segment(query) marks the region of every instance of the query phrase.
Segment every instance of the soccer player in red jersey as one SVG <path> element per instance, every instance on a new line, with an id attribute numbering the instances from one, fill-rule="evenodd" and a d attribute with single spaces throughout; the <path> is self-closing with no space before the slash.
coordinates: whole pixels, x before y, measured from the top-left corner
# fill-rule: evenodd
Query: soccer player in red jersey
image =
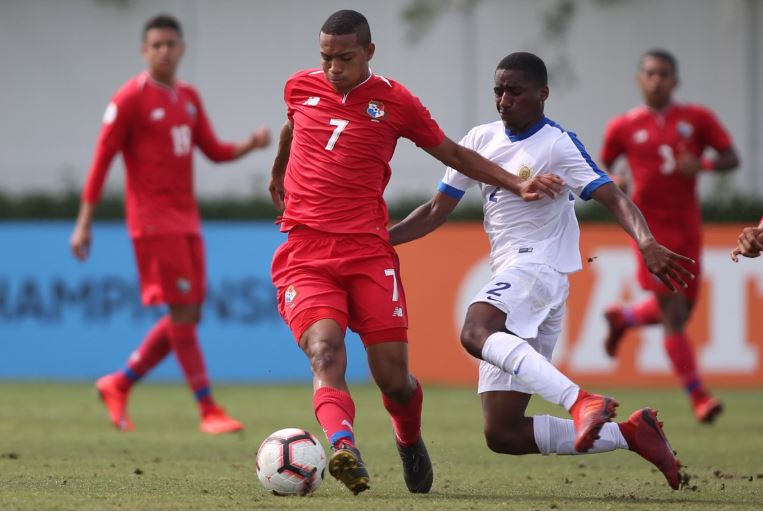
<path id="1" fill-rule="evenodd" d="M 761 255 L 761 251 L 763 251 L 763 218 L 761 218 L 758 225 L 754 227 L 745 227 L 738 237 L 738 246 L 731 252 L 731 257 L 734 262 L 738 262 L 738 256 L 741 255 L 750 258 L 755 258 Z"/>
<path id="2" fill-rule="evenodd" d="M 208 158 L 217 162 L 233 160 L 269 144 L 270 135 L 266 128 L 259 128 L 241 143 L 223 143 L 216 138 L 196 89 L 176 78 L 176 70 L 184 52 L 182 29 L 178 21 L 170 15 L 159 15 L 147 21 L 143 30 L 142 52 L 148 68 L 128 81 L 117 91 L 106 109 L 93 160 L 84 189 L 79 214 L 69 243 L 75 257 L 83 261 L 88 258 L 92 238 L 91 225 L 107 172 L 116 153 L 122 152 L 126 169 L 126 215 L 129 234 L 132 239 L 140 278 L 142 301 L 146 305 L 167 304 L 170 312 L 156 323 L 122 369 L 98 379 L 96 386 L 115 426 L 122 431 L 134 429 L 127 413 L 127 401 L 131 386 L 173 351 L 200 408 L 202 432 L 213 434 L 237 431 L 244 427 L 214 402 L 196 330 L 205 294 L 205 267 L 199 215 L 193 189 L 193 147 L 198 146 Z"/>
<path id="3" fill-rule="evenodd" d="M 665 348 L 674 370 L 690 397 L 696 418 L 701 422 L 711 423 L 722 410 L 722 404 L 713 397 L 701 381 L 691 343 L 685 329 L 698 294 L 701 277 L 701 213 L 696 191 L 697 176 L 700 171 L 728 171 L 738 166 L 739 160 L 729 135 L 711 111 L 699 105 L 675 103 L 671 96 L 678 83 L 677 62 L 671 54 L 663 50 L 650 50 L 641 57 L 637 81 L 645 103 L 613 119 L 607 127 L 600 158 L 610 170 L 618 157 L 624 156 L 631 171 L 634 203 L 640 208 L 658 241 L 676 251 L 693 259 L 697 264 L 687 267 L 696 277 L 687 288 L 674 295 L 649 272 L 641 258 L 637 258 L 639 284 L 654 295 L 643 302 L 625 307 L 611 306 L 604 312 L 610 330 L 604 344 L 608 354 L 614 358 L 624 334 L 629 328 L 662 323 L 665 333 Z M 717 152 L 713 159 L 702 155 L 708 146 Z"/>
<path id="4" fill-rule="evenodd" d="M 406 137 L 442 162 L 478 180 L 506 188 L 527 200 L 539 199 L 542 194 L 552 196 L 561 189 L 561 180 L 554 174 L 523 182 L 484 158 L 447 138 L 418 99 L 399 83 L 371 72 L 368 65 L 375 51 L 366 17 L 353 10 L 341 10 L 331 15 L 321 28 L 318 41 L 323 68 L 297 72 L 287 80 L 284 92 L 288 121 L 283 125 L 269 188 L 275 205 L 284 211 L 278 222 L 289 238 L 273 256 L 272 277 L 278 293 L 279 310 L 310 362 L 313 374 L 315 415 L 333 448 L 328 471 L 356 494 L 369 488 L 369 476 L 355 443 L 354 425 L 355 407 L 345 380 L 346 356 L 344 337 L 347 326 L 358 333 L 366 349 L 371 375 L 381 391 L 384 406 L 391 416 L 397 448 L 403 463 L 404 480 L 411 493 L 428 493 L 433 481 L 432 467 L 421 433 L 422 387 L 408 369 L 406 304 L 397 254 L 390 244 L 387 230 L 388 212 L 382 195 L 391 175 L 390 163 L 398 137 Z"/>

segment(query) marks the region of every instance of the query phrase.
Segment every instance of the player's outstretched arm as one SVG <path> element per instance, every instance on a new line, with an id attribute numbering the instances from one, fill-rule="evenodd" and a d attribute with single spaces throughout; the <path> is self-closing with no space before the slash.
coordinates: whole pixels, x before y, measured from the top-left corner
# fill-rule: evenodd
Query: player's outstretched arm
<path id="1" fill-rule="evenodd" d="M 234 158 L 240 158 L 255 149 L 267 147 L 270 143 L 270 131 L 267 127 L 261 126 L 252 133 L 248 138 L 241 142 L 234 145 L 233 154 Z"/>
<path id="2" fill-rule="evenodd" d="M 637 243 L 648 269 L 655 275 L 672 291 L 676 291 L 676 284 L 682 287 L 687 287 L 686 281 L 694 278 L 693 274 L 680 263 L 693 263 L 693 260 L 685 256 L 678 254 L 659 244 L 652 234 L 642 214 L 636 205 L 613 183 L 608 183 L 599 187 L 593 192 L 592 197 L 607 208 L 612 213 L 623 228 Z"/>
<path id="3" fill-rule="evenodd" d="M 424 149 L 430 154 L 446 165 L 469 177 L 484 183 L 504 188 L 528 201 L 534 201 L 539 199 L 544 195 L 551 197 L 560 192 L 564 183 L 557 175 L 551 174 L 538 175 L 533 180 L 523 181 L 516 176 L 472 150 L 458 144 L 446 137 L 438 146 Z"/>
<path id="4" fill-rule="evenodd" d="M 278 150 L 272 168 L 269 186 L 269 190 L 273 204 L 280 211 L 284 211 L 284 179 L 289 157 L 293 132 L 292 122 L 287 120 L 281 129 L 279 137 Z"/>
<path id="5" fill-rule="evenodd" d="M 400 244 L 420 238 L 433 231 L 446 222 L 449 215 L 454 210 L 457 205 L 459 200 L 453 197 L 438 191 L 432 199 L 413 210 L 406 218 L 392 226 L 389 231 L 390 243 L 394 245 Z"/>
<path id="6" fill-rule="evenodd" d="M 92 239 L 91 228 L 95 210 L 95 205 L 84 201 L 80 205 L 79 213 L 73 230 L 70 239 L 70 247 L 75 257 L 84 262 L 88 257 Z"/>
<path id="7" fill-rule="evenodd" d="M 738 262 L 739 255 L 751 258 L 759 257 L 763 251 L 763 217 L 757 227 L 745 227 L 738 237 L 738 245 L 731 253 L 731 257 L 734 262 Z"/>

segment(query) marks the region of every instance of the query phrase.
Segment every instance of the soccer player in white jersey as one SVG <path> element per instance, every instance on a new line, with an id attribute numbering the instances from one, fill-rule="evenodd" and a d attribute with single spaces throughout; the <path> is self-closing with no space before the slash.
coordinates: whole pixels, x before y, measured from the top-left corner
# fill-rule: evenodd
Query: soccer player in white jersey
<path id="1" fill-rule="evenodd" d="M 637 207 L 593 162 L 575 135 L 544 116 L 544 103 L 549 94 L 545 63 L 535 55 L 519 51 L 504 58 L 496 68 L 494 94 L 501 121 L 475 127 L 460 142 L 525 180 L 544 172 L 554 172 L 565 181 L 567 192 L 528 204 L 500 188 L 482 184 L 448 168 L 435 196 L 389 230 L 391 243 L 400 244 L 423 236 L 443 224 L 469 186 L 479 185 L 484 202 L 484 225 L 491 244 L 492 278 L 475 297 L 468 310 L 461 335 L 461 343 L 470 354 L 481 360 L 478 389 L 482 402 L 487 447 L 496 452 L 519 455 L 535 453 L 579 454 L 625 449 L 634 451 L 658 467 L 675 490 L 681 483 L 680 463 L 675 457 L 653 409 L 645 408 L 635 411 L 626 422 L 612 423 L 617 403 L 614 399 L 586 392 L 555 368 L 549 360 L 560 332 L 568 290 L 568 274 L 580 270 L 579 233 L 572 192 L 585 200 L 594 198 L 612 212 L 621 226 L 638 244 L 649 270 L 672 289 L 683 286 L 693 275 L 679 264 L 692 261 L 658 244 Z M 543 415 L 528 417 L 524 413 L 533 393 L 562 406 L 572 414 L 572 420 Z"/>

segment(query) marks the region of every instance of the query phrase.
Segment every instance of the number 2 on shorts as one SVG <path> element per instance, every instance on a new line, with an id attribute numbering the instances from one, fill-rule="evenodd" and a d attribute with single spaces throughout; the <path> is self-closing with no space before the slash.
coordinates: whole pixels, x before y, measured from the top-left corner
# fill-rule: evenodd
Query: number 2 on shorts
<path id="1" fill-rule="evenodd" d="M 506 290 L 510 288 L 512 284 L 505 282 L 497 282 L 495 283 L 496 287 L 487 291 L 487 295 L 501 296 L 500 290 L 501 291 Z"/>

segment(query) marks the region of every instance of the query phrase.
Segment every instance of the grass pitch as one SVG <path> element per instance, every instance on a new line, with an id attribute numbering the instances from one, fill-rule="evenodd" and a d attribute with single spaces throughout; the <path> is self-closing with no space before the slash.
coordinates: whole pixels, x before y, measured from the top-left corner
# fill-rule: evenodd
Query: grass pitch
<path id="1" fill-rule="evenodd" d="M 508 456 L 491 453 L 482 441 L 480 401 L 473 390 L 425 387 L 424 433 L 435 468 L 435 483 L 430 495 L 410 495 L 405 488 L 388 418 L 375 387 L 352 386 L 357 406 L 356 434 L 371 475 L 371 489 L 356 497 L 326 474 L 326 480 L 312 497 L 273 497 L 261 487 L 255 473 L 255 454 L 261 439 L 281 427 L 302 427 L 324 438 L 313 416 L 310 385 L 268 386 L 217 386 L 216 396 L 229 412 L 247 424 L 245 433 L 211 438 L 198 432 L 196 412 L 189 394 L 183 386 L 147 384 L 135 387 L 130 405 L 137 432 L 120 434 L 108 424 L 105 410 L 96 398 L 92 385 L 1 383 L 0 388 L 0 510 L 265 510 L 270 509 L 307 510 L 552 510 L 662 509 L 679 510 L 763 510 L 763 399 L 760 391 L 719 391 L 727 409 L 715 426 L 700 426 L 693 420 L 683 394 L 676 390 L 644 391 L 609 390 L 620 402 L 619 416 L 623 418 L 636 408 L 647 405 L 658 408 L 667 433 L 691 477 L 690 485 L 677 493 L 669 489 L 661 473 L 630 451 L 576 457 Z M 534 398 L 530 406 L 531 413 L 565 414 L 561 409 Z"/>

